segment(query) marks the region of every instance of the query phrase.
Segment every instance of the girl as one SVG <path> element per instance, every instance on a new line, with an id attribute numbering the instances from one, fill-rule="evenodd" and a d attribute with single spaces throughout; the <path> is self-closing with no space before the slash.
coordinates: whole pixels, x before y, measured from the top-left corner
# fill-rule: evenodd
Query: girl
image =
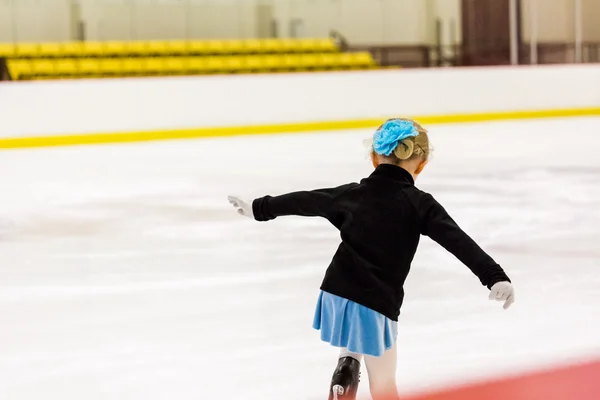
<path id="1" fill-rule="evenodd" d="M 256 199 L 250 204 L 230 195 L 229 200 L 241 215 L 264 221 L 288 215 L 322 217 L 327 219 L 341 232 L 341 242 L 327 270 L 321 286 L 314 319 L 314 328 L 320 330 L 322 340 L 342 349 L 330 384 L 329 399 L 355 399 L 359 380 L 360 361 L 364 358 L 368 374 L 371 394 L 376 399 L 382 396 L 397 398 L 395 375 L 397 358 L 396 353 L 397 323 L 404 295 L 403 285 L 408 274 L 421 235 L 427 235 L 454 255 L 471 270 L 490 291 L 489 298 L 504 302 L 504 309 L 508 308 L 514 301 L 514 290 L 508 277 L 500 266 L 477 245 L 453 220 L 444 209 L 431 195 L 416 188 L 414 182 L 426 165 L 430 154 L 430 146 L 427 131 L 416 122 L 408 119 L 390 119 L 379 127 L 373 136 L 370 154 L 375 171 L 359 183 L 350 183 L 334 188 L 296 192 L 275 197 L 267 196 Z"/>

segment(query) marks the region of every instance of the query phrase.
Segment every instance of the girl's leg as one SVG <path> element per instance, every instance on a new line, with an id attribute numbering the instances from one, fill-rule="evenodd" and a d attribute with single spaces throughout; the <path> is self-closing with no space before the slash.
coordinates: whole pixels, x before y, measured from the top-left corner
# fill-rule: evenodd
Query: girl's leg
<path id="1" fill-rule="evenodd" d="M 355 359 L 360 362 L 361 362 L 363 356 L 361 354 L 353 353 L 348 350 L 345 348 L 341 348 L 339 356 L 339 359 L 346 357 L 351 357 Z"/>
<path id="2" fill-rule="evenodd" d="M 391 348 L 386 351 L 382 356 L 378 357 L 364 355 L 369 381 L 369 385 L 371 394 L 374 400 L 384 399 L 389 400 L 398 398 L 396 382 L 397 354 L 397 348 L 395 343 Z"/>
<path id="3" fill-rule="evenodd" d="M 355 400 L 360 376 L 360 366 L 362 355 L 350 352 L 346 349 L 342 348 L 339 355 L 337 365 L 332 377 L 329 394 L 329 400 Z"/>

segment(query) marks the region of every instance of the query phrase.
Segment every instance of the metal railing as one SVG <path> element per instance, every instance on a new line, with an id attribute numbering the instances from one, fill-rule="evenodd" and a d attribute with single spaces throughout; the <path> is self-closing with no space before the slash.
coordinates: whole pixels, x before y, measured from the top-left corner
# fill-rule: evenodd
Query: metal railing
<path id="1" fill-rule="evenodd" d="M 6 81 L 11 80 L 11 79 L 7 65 L 6 61 L 4 58 L 0 57 L 0 81 Z"/>
<path id="2" fill-rule="evenodd" d="M 378 45 L 348 46 L 349 50 L 369 51 L 381 67 L 422 68 L 433 67 L 474 66 L 507 65 L 512 65 L 510 45 L 499 44 L 494 46 L 475 48 L 466 48 L 460 45 L 446 46 L 428 46 L 422 45 L 408 46 Z M 575 58 L 577 43 L 541 43 L 537 45 L 537 54 L 534 63 L 531 56 L 531 46 L 527 43 L 522 43 L 518 50 L 518 61 L 516 65 L 541 64 L 570 64 L 577 63 Z M 582 49 L 579 63 L 600 63 L 600 41 L 582 43 Z"/>

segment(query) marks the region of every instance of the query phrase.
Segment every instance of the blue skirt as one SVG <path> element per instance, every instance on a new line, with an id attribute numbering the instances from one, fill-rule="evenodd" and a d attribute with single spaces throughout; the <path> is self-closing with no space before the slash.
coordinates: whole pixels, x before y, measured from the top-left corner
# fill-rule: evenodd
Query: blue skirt
<path id="1" fill-rule="evenodd" d="M 345 348 L 351 352 L 365 355 L 380 356 L 396 342 L 398 331 L 397 322 L 390 319 L 379 313 L 357 303 L 321 290 L 315 312 L 313 328 L 321 331 L 321 339 L 336 347 Z"/>

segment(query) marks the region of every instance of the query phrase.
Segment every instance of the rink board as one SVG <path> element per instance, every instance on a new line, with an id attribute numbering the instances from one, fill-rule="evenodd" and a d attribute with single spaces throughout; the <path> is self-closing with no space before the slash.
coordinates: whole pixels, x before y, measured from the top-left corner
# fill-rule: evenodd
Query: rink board
<path id="1" fill-rule="evenodd" d="M 386 118 L 402 116 L 414 117 L 424 124 L 477 122 L 512 119 L 600 115 L 600 64 L 540 66 L 395 70 L 193 77 L 179 77 L 33 82 L 15 82 L 3 85 L 0 94 L 0 108 L 3 112 L 0 148 L 13 148 L 102 143 L 111 143 L 260 134 L 268 134 L 375 128 Z"/>
<path id="2" fill-rule="evenodd" d="M 94 133 L 75 135 L 42 136 L 26 137 L 0 138 L 0 149 L 32 148 L 41 147 L 124 143 L 164 140 L 189 139 L 251 135 L 260 135 L 344 130 L 355 129 L 374 129 L 382 123 L 385 118 L 378 119 L 364 119 L 283 124 L 201 128 L 169 130 L 105 133 Z M 410 116 L 425 125 L 444 124 L 454 124 L 508 120 L 600 116 L 600 107 L 594 108 L 567 109 L 532 111 L 521 111 L 469 114 L 414 116 Z"/>

